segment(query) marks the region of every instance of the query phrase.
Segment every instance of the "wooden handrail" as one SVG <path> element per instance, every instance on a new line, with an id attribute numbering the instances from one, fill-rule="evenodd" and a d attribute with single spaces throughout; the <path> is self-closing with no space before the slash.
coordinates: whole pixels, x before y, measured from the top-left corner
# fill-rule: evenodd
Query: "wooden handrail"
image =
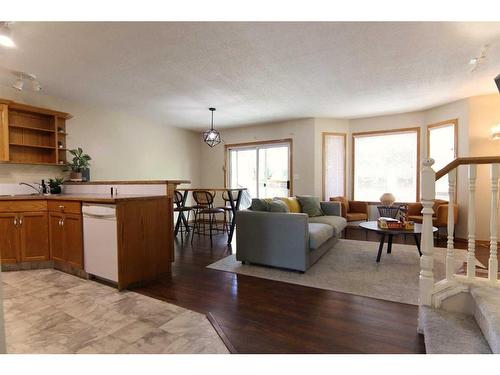
<path id="1" fill-rule="evenodd" d="M 456 168 L 460 165 L 481 164 L 489 164 L 500 163 L 500 156 L 486 156 L 484 157 L 461 157 L 457 158 L 448 164 L 436 173 L 435 181 L 436 181 L 447 174 L 452 170 Z"/>

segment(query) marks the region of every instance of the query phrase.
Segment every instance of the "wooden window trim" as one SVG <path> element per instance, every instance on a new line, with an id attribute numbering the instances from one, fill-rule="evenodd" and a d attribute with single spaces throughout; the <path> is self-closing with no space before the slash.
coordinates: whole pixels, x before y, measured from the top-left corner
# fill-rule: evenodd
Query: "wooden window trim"
<path id="1" fill-rule="evenodd" d="M 326 168 L 326 146 L 325 148 L 326 141 L 326 137 L 330 135 L 339 136 L 343 136 L 344 140 L 344 195 L 347 196 L 347 133 L 339 132 L 323 132 L 322 135 L 322 194 L 323 200 L 329 199 L 325 196 Z"/>
<path id="2" fill-rule="evenodd" d="M 355 175 L 355 138 L 360 137 L 364 137 L 376 135 L 412 133 L 415 132 L 417 136 L 417 157 L 416 180 L 416 198 L 415 202 L 419 202 L 420 194 L 420 184 L 421 156 L 420 158 L 421 150 L 421 127 L 419 126 L 417 127 L 401 128 L 384 130 L 361 132 L 352 133 L 351 158 L 351 188 L 352 200 L 355 196 L 355 185 L 354 181 Z M 371 204 L 378 203 L 376 202 L 368 202 Z"/>
<path id="3" fill-rule="evenodd" d="M 239 148 L 259 146 L 265 145 L 280 144 L 288 143 L 290 152 L 289 162 L 289 166 L 290 184 L 289 196 L 293 196 L 294 187 L 293 170 L 293 138 L 286 138 L 282 139 L 277 139 L 260 141 L 246 142 L 241 143 L 225 144 L 224 153 L 224 165 L 223 169 L 224 173 L 224 187 L 228 188 L 229 172 L 228 168 L 229 148 Z"/>
<path id="4" fill-rule="evenodd" d="M 458 126 L 458 118 L 452 119 L 442 121 L 437 123 L 426 125 L 426 157 L 430 159 L 430 133 L 431 129 L 435 129 L 437 128 L 444 127 L 452 125 L 454 128 L 454 159 L 457 159 L 459 156 L 458 147 L 459 141 Z M 455 182 L 455 186 L 454 203 L 457 203 L 458 199 L 458 168 L 457 170 L 457 174 Z"/>

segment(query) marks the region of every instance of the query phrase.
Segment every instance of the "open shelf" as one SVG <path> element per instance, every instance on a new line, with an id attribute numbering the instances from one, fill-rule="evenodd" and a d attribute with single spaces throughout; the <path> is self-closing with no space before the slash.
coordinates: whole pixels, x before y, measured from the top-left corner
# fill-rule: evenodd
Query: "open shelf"
<path id="1" fill-rule="evenodd" d="M 44 149 L 49 149 L 53 150 L 57 148 L 53 146 L 47 146 L 35 145 L 29 144 L 15 143 L 9 142 L 10 146 L 25 147 L 35 148 Z"/>
<path id="2" fill-rule="evenodd" d="M 19 125 L 12 124 L 8 124 L 10 128 L 23 129 L 34 131 L 46 132 L 51 133 L 55 133 L 55 130 L 51 129 L 44 129 L 35 127 Z M 57 134 L 61 134 L 63 133 L 59 133 Z"/>
<path id="3" fill-rule="evenodd" d="M 66 113 L 14 102 L 9 100 L 0 99 L 0 161 L 16 164 L 30 164 L 63 166 L 67 163 L 66 122 L 72 116 Z"/>

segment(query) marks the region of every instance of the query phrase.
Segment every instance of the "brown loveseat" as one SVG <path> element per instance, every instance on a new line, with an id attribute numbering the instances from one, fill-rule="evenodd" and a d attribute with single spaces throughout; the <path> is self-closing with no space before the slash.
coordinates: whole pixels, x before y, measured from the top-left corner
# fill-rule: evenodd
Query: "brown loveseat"
<path id="1" fill-rule="evenodd" d="M 447 227 L 448 213 L 448 202 L 443 200 L 436 199 L 433 208 L 434 212 L 433 217 L 433 226 L 438 228 Z M 422 219 L 423 217 L 421 212 L 423 208 L 422 203 L 409 203 L 408 206 L 408 219 L 418 223 L 422 223 Z M 456 226 L 458 219 L 458 205 L 455 203 L 453 203 L 454 221 Z"/>

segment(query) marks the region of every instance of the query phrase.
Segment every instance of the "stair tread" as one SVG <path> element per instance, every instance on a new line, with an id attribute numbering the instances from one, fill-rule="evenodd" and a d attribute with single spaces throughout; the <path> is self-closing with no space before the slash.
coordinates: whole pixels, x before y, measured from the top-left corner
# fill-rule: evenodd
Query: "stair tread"
<path id="1" fill-rule="evenodd" d="M 490 354 L 491 350 L 487 342 L 473 316 L 421 306 L 421 324 L 423 329 L 426 349 L 427 354 Z"/>
<path id="2" fill-rule="evenodd" d="M 495 287 L 475 286 L 471 288 L 471 292 L 476 304 L 474 316 L 485 337 L 489 344 L 493 353 L 500 354 L 500 289 Z"/>

